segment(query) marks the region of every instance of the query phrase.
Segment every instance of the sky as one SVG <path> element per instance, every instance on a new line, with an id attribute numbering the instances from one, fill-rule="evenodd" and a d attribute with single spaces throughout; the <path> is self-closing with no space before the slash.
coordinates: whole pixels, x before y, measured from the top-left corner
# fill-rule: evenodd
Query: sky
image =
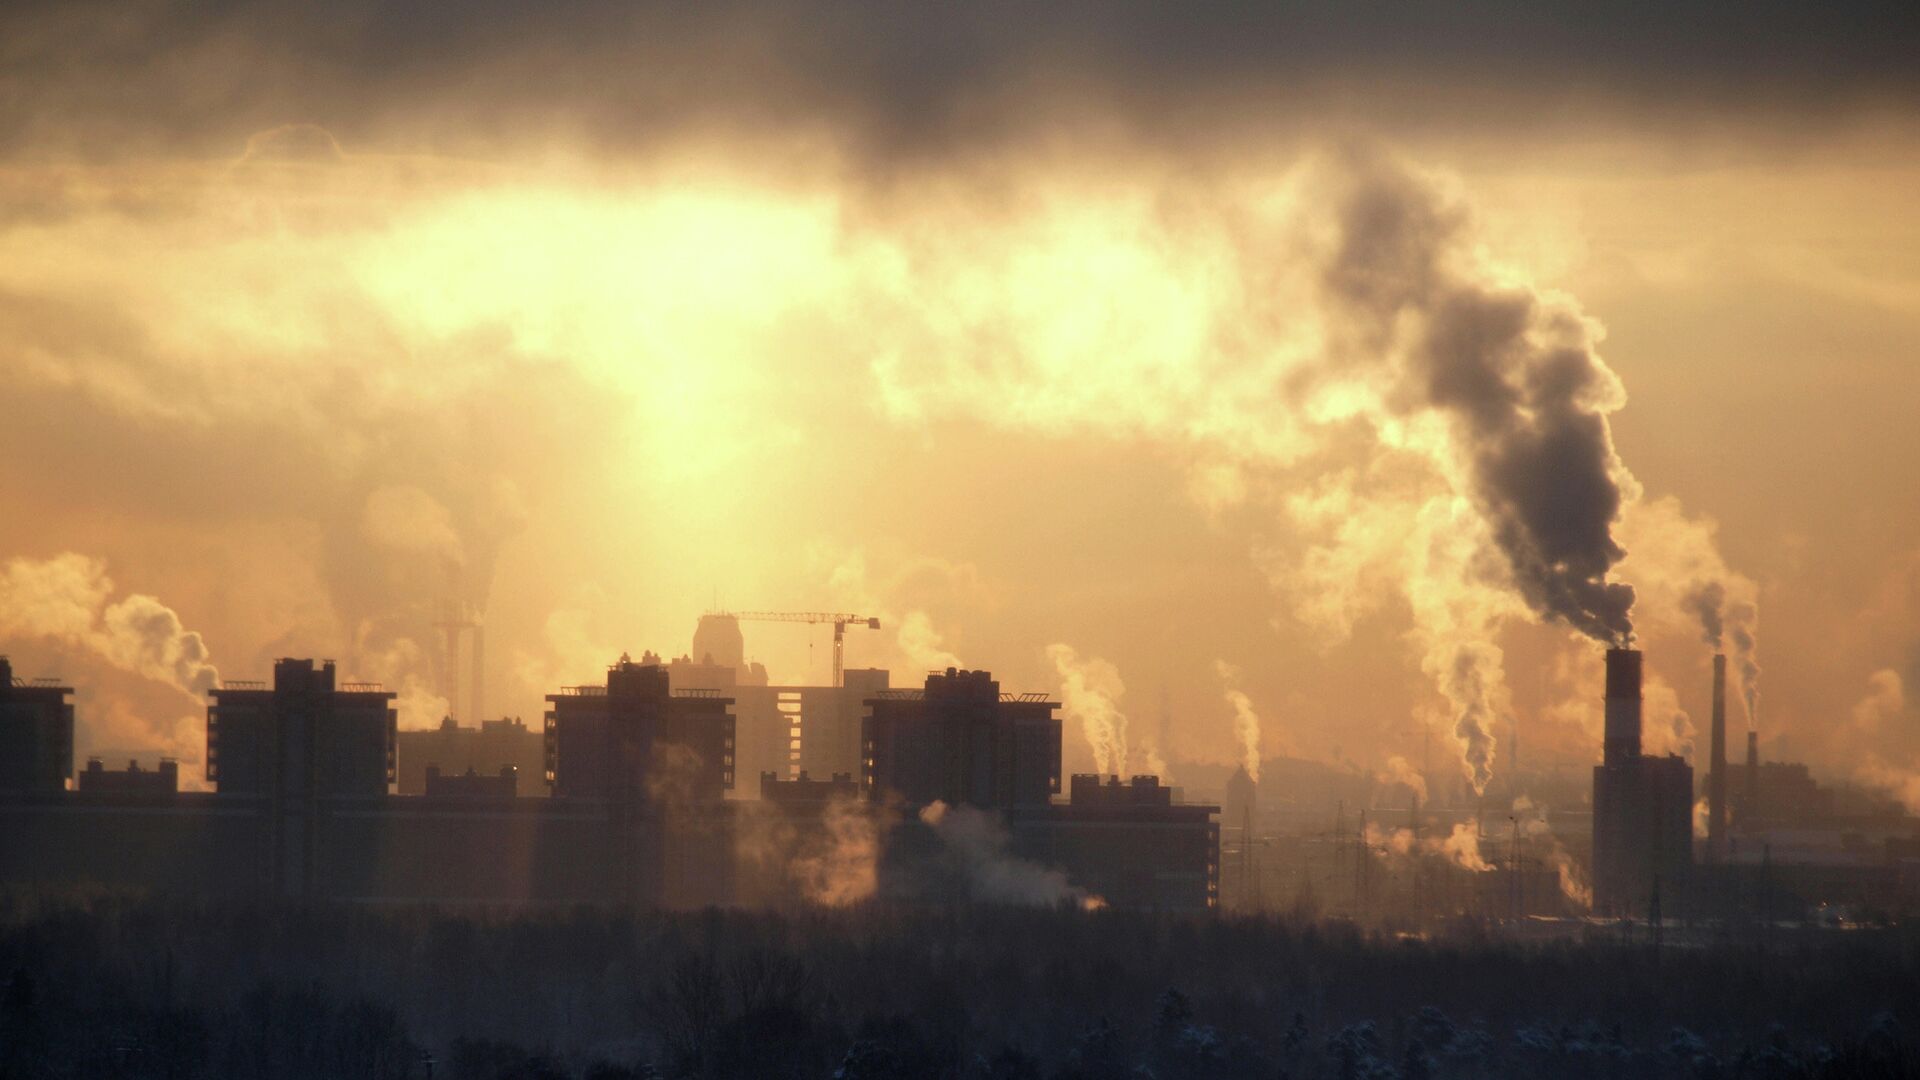
<path id="1" fill-rule="evenodd" d="M 555 687 L 594 680 L 621 651 L 684 653 L 703 610 L 843 610 L 881 617 L 883 629 L 849 631 L 848 664 L 914 673 L 957 663 L 1066 702 L 1069 768 L 1132 769 L 1292 755 L 1372 772 L 1434 740 L 1433 771 L 1476 785 L 1500 776 L 1516 724 L 1530 764 L 1597 759 L 1601 648 L 1628 636 L 1648 653 L 1648 744 L 1659 751 L 1704 748 L 1711 628 L 1736 660 L 1732 720 L 1781 754 L 1920 803 L 1920 361 L 1920 41 L 1897 5 L 1746 5 L 1666 15 L 1640 5 L 1116 4 L 329 5 L 9 4 L 0 32 L 0 640 L 20 676 L 59 675 L 77 687 L 82 749 L 166 749 L 197 769 L 205 687 L 218 678 L 265 678 L 275 656 L 323 656 L 400 692 L 404 726 L 438 718 L 434 622 L 456 601 L 486 623 L 489 711 L 535 717 Z M 749 623 L 747 648 L 779 681 L 825 681 L 826 630 Z"/>

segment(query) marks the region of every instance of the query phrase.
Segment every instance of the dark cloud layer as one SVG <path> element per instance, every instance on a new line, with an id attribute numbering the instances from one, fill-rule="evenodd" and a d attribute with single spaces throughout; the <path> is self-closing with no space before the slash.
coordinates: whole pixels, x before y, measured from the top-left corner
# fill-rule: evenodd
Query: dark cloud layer
<path id="1" fill-rule="evenodd" d="M 1585 117 L 1740 118 L 1812 127 L 1843 111 L 1910 106 L 1920 94 L 1920 35 L 1908 5 L 1769 3 L 1699 6 L 1478 3 L 1435 5 L 1335 2 L 1282 4 L 744 3 L 684 4 L 361 3 L 319 5 L 265 2 L 10 5 L 0 19 L 0 139 L 7 152 L 106 157 L 127 153 L 231 154 L 248 133 L 286 122 L 322 123 L 351 144 L 478 153 L 531 138 L 570 136 L 598 146 L 643 146 L 664 136 L 732 129 L 822 134 L 871 158 L 911 160 L 1089 124 L 1152 140 L 1289 131 L 1302 125 L 1558 127 Z"/>

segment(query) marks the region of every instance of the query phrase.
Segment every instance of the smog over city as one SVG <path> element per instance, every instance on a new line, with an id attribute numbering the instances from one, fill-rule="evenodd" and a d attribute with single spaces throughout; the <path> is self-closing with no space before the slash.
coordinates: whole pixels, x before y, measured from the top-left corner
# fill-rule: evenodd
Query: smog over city
<path id="1" fill-rule="evenodd" d="M 23 3 L 0 19 L 0 1077 L 722 1078 L 1824 1077 L 1920 1075 L 1920 23 L 1901 4 L 1564 5 L 824 3 Z"/>

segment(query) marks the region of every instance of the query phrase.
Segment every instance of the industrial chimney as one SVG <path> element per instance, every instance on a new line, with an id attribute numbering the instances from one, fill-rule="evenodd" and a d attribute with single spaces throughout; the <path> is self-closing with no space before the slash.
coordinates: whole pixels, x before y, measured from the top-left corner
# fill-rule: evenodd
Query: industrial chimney
<path id="1" fill-rule="evenodd" d="M 483 625 L 476 619 L 471 628 L 471 661 L 470 688 L 468 704 L 471 722 L 476 725 L 483 723 L 487 718 L 484 708 L 484 682 L 485 674 Z"/>
<path id="2" fill-rule="evenodd" d="M 1641 750 L 1642 728 L 1642 652 L 1633 649 L 1611 648 L 1606 653 L 1605 719 L 1603 760 L 1606 765 L 1622 764 L 1639 757 Z"/>
<path id="3" fill-rule="evenodd" d="M 1742 813 L 1744 819 L 1749 825 L 1757 819 L 1759 810 L 1758 795 L 1759 763 L 1757 745 L 1757 731 L 1750 730 L 1747 734 L 1747 752 Z"/>
<path id="4" fill-rule="evenodd" d="M 1718 863 L 1724 859 L 1726 852 L 1727 807 L 1726 802 L 1725 690 L 1726 658 L 1723 653 L 1713 656 L 1713 671 L 1709 789 L 1709 812 L 1707 857 L 1709 862 Z"/>

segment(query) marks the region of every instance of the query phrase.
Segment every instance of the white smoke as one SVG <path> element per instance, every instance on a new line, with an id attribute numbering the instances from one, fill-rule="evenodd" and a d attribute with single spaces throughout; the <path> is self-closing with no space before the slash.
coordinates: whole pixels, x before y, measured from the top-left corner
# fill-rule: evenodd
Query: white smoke
<path id="1" fill-rule="evenodd" d="M 1389 755 L 1385 768 L 1376 774 L 1376 782 L 1389 785 L 1397 784 L 1406 786 L 1420 803 L 1428 802 L 1428 790 L 1425 778 L 1401 755 Z"/>
<path id="2" fill-rule="evenodd" d="M 1216 659 L 1215 668 L 1217 674 L 1225 684 L 1224 696 L 1233 711 L 1235 736 L 1240 748 L 1240 763 L 1250 779 L 1256 783 L 1260 780 L 1261 750 L 1261 730 L 1260 719 L 1249 698 L 1237 685 L 1240 675 L 1239 669 L 1224 660 Z"/>
<path id="3" fill-rule="evenodd" d="M 79 733 L 95 746 L 115 745 L 154 749 L 185 764 L 199 761 L 204 718 L 204 694 L 219 683 L 219 675 L 201 634 L 186 629 L 176 612 L 151 595 L 134 594 L 110 603 L 115 587 L 101 560 L 70 552 L 42 560 L 14 557 L 0 571 L 0 643 L 38 639 L 99 660 L 109 667 L 172 689 L 194 703 L 186 714 L 146 697 L 131 699 L 109 687 L 76 717 Z M 182 785 L 196 788 L 201 780 L 182 769 Z"/>
<path id="4" fill-rule="evenodd" d="M 0 638 L 46 638 L 91 652 L 119 669 L 172 686 L 196 700 L 217 684 L 219 676 L 201 634 L 186 629 L 175 612 L 152 596 L 136 593 L 110 605 L 107 600 L 115 590 L 102 561 L 74 553 L 65 553 L 46 560 L 11 559 L 0 576 Z"/>
<path id="5" fill-rule="evenodd" d="M 1127 772 L 1130 761 L 1127 718 L 1117 703 L 1126 690 L 1117 670 L 1110 662 L 1093 656 L 1083 660 L 1071 646 L 1058 642 L 1047 647 L 1047 653 L 1062 681 L 1060 693 L 1066 715 L 1078 720 L 1092 753 L 1096 771 L 1102 775 L 1120 775 Z"/>
<path id="6" fill-rule="evenodd" d="M 825 842 L 791 861 L 789 875 L 809 901 L 828 907 L 844 907 L 870 900 L 877 892 L 881 824 L 871 807 L 857 799 L 841 797 L 830 800 L 824 811 Z"/>
<path id="7" fill-rule="evenodd" d="M 1562 896 L 1582 910 L 1590 910 L 1593 905 L 1592 887 L 1581 868 L 1549 825 L 1546 806 L 1536 806 L 1528 795 L 1515 798 L 1512 808 L 1521 833 L 1544 862 L 1555 870 Z"/>
<path id="8" fill-rule="evenodd" d="M 935 628 L 930 617 L 923 611 L 909 611 L 900 621 L 896 637 L 896 643 L 915 671 L 943 669 L 962 666 L 960 658 L 946 648 L 943 637 Z"/>
<path id="9" fill-rule="evenodd" d="M 1902 734 L 1893 725 L 1903 717 L 1908 705 L 1904 684 L 1899 672 L 1883 668 L 1869 676 L 1867 693 L 1852 707 L 1851 718 L 1853 729 L 1865 747 L 1855 767 L 1855 776 L 1867 786 L 1885 791 L 1904 805 L 1909 813 L 1920 814 L 1920 770 L 1907 753 L 1888 737 Z"/>
<path id="10" fill-rule="evenodd" d="M 1476 872 L 1488 872 L 1494 868 L 1483 858 L 1480 850 L 1477 821 L 1457 823 L 1446 836 L 1416 838 L 1412 829 L 1403 827 L 1389 829 L 1371 821 L 1366 824 L 1362 835 L 1364 843 L 1372 850 L 1393 857 L 1421 856 L 1440 859 L 1461 869 Z"/>
<path id="11" fill-rule="evenodd" d="M 361 530 L 367 540 L 379 547 L 395 551 L 436 555 L 455 565 L 465 561 L 464 547 L 451 515 L 445 505 L 420 488 L 412 485 L 389 485 L 373 489 L 366 498 L 361 519 Z"/>
<path id="12" fill-rule="evenodd" d="M 1103 900 L 1070 883 L 1064 873 L 1014 856 L 1008 851 L 1008 837 L 998 818 L 984 811 L 966 806 L 951 807 L 938 799 L 921 810 L 919 819 L 936 833 L 961 867 L 973 900 L 989 903 L 1050 908 L 1067 903 L 1089 911 L 1106 906 Z"/>

